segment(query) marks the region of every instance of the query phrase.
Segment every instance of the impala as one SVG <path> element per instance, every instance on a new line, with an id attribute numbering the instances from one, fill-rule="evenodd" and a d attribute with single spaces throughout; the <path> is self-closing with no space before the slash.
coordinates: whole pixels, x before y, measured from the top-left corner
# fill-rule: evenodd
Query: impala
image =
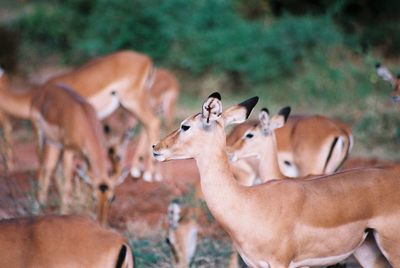
<path id="1" fill-rule="evenodd" d="M 351 130 L 347 125 L 320 115 L 304 116 L 296 115 L 290 117 L 288 121 L 283 127 L 276 130 L 276 138 L 278 149 L 278 161 L 280 168 L 285 175 L 291 177 L 305 176 L 311 174 L 330 174 L 335 172 L 341 165 L 347 157 L 351 150 L 353 141 Z M 233 128 L 227 139 L 227 143 L 228 147 L 240 140 L 247 130 L 258 122 L 252 121 L 243 123 Z M 240 161 L 233 165 L 239 170 L 235 174 L 238 172 L 245 172 L 250 181 L 257 176 L 249 171 L 255 166 L 249 167 L 246 161 Z"/>
<path id="2" fill-rule="evenodd" d="M 35 91 L 30 91 L 26 93 L 19 94 L 14 91 L 10 89 L 9 79 L 7 75 L 4 70 L 0 67 L 0 124 L 3 130 L 4 140 L 4 150 L 6 161 L 6 166 L 8 170 L 13 169 L 13 160 L 14 158 L 12 148 L 13 143 L 12 134 L 12 127 L 11 122 L 9 116 L 10 116 L 22 119 L 29 119 L 30 113 L 30 105 L 31 99 Z"/>
<path id="3" fill-rule="evenodd" d="M 201 113 L 192 116 L 183 121 L 180 128 L 167 136 L 153 147 L 153 156 L 160 161 L 194 158 L 199 169 L 202 189 L 207 204 L 214 217 L 232 238 L 238 251 L 246 263 L 253 267 L 296 267 L 334 264 L 354 253 L 364 241 L 368 233 L 373 234 L 381 251 L 393 267 L 400 267 L 400 236 L 398 232 L 400 225 L 400 196 L 398 192 L 400 185 L 400 171 L 398 167 L 358 169 L 308 180 L 273 180 L 263 184 L 251 187 L 240 186 L 235 180 L 230 170 L 228 157 L 226 153 L 226 136 L 224 128 L 228 124 L 244 122 L 257 102 L 257 98 L 250 99 L 223 112 L 221 99 L 219 93 L 213 93 L 205 102 Z M 285 121 L 282 115 L 279 120 Z"/>
<path id="4" fill-rule="evenodd" d="M 98 224 L 88 219 L 76 216 L 38 216 L 34 217 L 30 217 L 4 220 L 0 221 L 0 267 L 77 267 L 129 268 L 134 267 L 134 259 L 127 240 L 119 234 L 113 231 L 105 229 Z"/>
<path id="5" fill-rule="evenodd" d="M 376 67 L 376 71 L 378 76 L 382 78 L 383 80 L 388 81 L 391 85 L 393 89 L 392 97 L 392 101 L 397 104 L 399 104 L 400 102 L 400 74 L 395 77 L 390 71 L 387 67 L 384 66 L 379 63 L 377 63 L 375 67 Z"/>
<path id="6" fill-rule="evenodd" d="M 47 203 L 47 194 L 52 174 L 62 155 L 63 173 L 64 179 L 61 191 L 61 212 L 66 213 L 71 202 L 72 182 L 74 163 L 73 159 L 75 153 L 80 153 L 89 165 L 89 172 L 84 172 L 80 169 L 78 173 L 93 189 L 93 194 L 97 202 L 97 218 L 102 224 L 106 224 L 108 209 L 110 204 L 114 197 L 114 188 L 126 178 L 128 172 L 124 172 L 118 179 L 117 177 L 109 178 L 107 170 L 107 160 L 106 153 L 102 146 L 104 143 L 104 138 L 102 130 L 93 107 L 75 92 L 64 86 L 53 86 L 49 85 L 41 88 L 37 92 L 32 99 L 32 107 L 31 118 L 37 134 L 41 154 L 38 178 L 38 199 L 41 204 Z"/>
<path id="7" fill-rule="evenodd" d="M 261 178 L 264 182 L 273 179 L 288 179 L 281 171 L 278 162 L 278 157 L 276 139 L 276 130 L 283 127 L 290 112 L 290 107 L 285 107 L 277 115 L 270 117 L 268 109 L 264 108 L 259 114 L 259 122 L 244 133 L 243 137 L 230 147 L 229 150 L 232 160 L 236 160 L 249 157 L 256 157 L 260 160 L 258 168 Z M 360 247 L 354 254 L 356 258 L 363 267 L 369 267 L 372 263 L 374 267 L 388 267 L 387 261 L 380 253 L 374 241 L 373 237 L 370 234 Z M 310 177 L 302 177 L 298 179 L 306 179 Z"/>
<path id="8" fill-rule="evenodd" d="M 170 71 L 160 68 L 156 68 L 154 75 L 154 79 L 148 92 L 148 98 L 149 104 L 154 113 L 165 118 L 165 123 L 166 127 L 169 131 L 172 130 L 175 116 L 175 112 L 176 102 L 179 94 L 180 86 L 175 76 Z M 137 146 L 135 152 L 135 157 L 140 160 L 147 158 L 147 148 L 148 142 L 146 133 L 142 130 L 139 135 Z M 115 143 L 111 151 L 113 156 L 110 155 L 110 158 L 116 158 L 121 160 L 123 159 L 122 155 L 126 148 L 127 143 L 120 142 L 122 143 Z M 137 167 L 133 167 L 131 173 L 133 177 L 140 177 L 142 172 L 141 168 Z M 114 169 L 117 170 L 121 168 L 119 166 L 121 161 L 113 161 Z M 159 172 L 156 172 L 154 179 L 158 181 L 162 179 Z M 143 176 L 144 180 L 151 182 L 152 178 L 148 176 Z M 112 127 L 113 131 L 116 127 Z"/>
<path id="9" fill-rule="evenodd" d="M 196 248 L 197 244 L 197 235 L 199 227 L 197 221 L 197 217 L 196 212 L 194 207 L 187 206 L 183 207 L 175 202 L 171 202 L 168 207 L 168 213 L 167 211 L 168 221 L 168 232 L 167 236 L 166 241 L 170 248 L 173 256 L 175 266 L 180 268 L 189 267 L 195 253 Z"/>
<path id="10" fill-rule="evenodd" d="M 158 138 L 160 121 L 153 113 L 149 104 L 149 97 L 147 93 L 152 82 L 154 74 L 152 62 L 148 56 L 131 51 L 120 51 L 115 53 L 93 59 L 82 66 L 72 71 L 62 75 L 57 76 L 47 81 L 44 85 L 54 85 L 61 84 L 66 85 L 72 88 L 95 108 L 98 118 L 102 119 L 114 112 L 117 108 L 121 106 L 133 114 L 143 125 L 147 135 L 146 154 L 151 156 L 151 148 L 150 144 Z M 151 157 L 147 157 L 146 167 L 147 169 L 144 173 L 143 177 L 151 181 L 154 171 L 153 162 Z M 132 163 L 132 170 L 137 170 L 139 165 L 139 157 L 136 153 Z"/>

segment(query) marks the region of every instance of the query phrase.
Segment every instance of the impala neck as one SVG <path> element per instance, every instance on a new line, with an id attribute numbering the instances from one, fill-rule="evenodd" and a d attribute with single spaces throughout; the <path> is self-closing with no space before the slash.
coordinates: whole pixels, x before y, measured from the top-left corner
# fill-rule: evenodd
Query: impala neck
<path id="1" fill-rule="evenodd" d="M 273 135 L 264 138 L 265 144 L 262 149 L 262 154 L 260 155 L 259 168 L 259 173 L 261 178 L 264 182 L 275 179 L 281 179 L 286 178 L 282 173 L 279 166 L 278 159 L 278 155 L 276 141 L 275 133 L 271 134 Z"/>
<path id="2" fill-rule="evenodd" d="M 31 102 L 34 94 L 36 90 L 30 90 L 27 92 L 20 94 L 8 89 L 0 89 L 0 110 L 4 111 L 8 114 L 16 117 L 24 119 L 28 119 L 30 116 Z"/>
<path id="3" fill-rule="evenodd" d="M 230 170 L 229 162 L 224 148 L 218 148 L 218 145 L 211 148 L 206 148 L 203 151 L 201 156 L 195 158 L 197 163 L 201 179 L 201 187 L 208 206 L 213 215 L 222 226 L 229 229 L 233 222 L 237 221 L 237 213 L 228 213 L 240 210 L 241 199 L 246 197 L 242 193 L 245 188 L 238 184 Z"/>
<path id="4" fill-rule="evenodd" d="M 93 135 L 88 135 L 84 142 L 85 154 L 89 161 L 91 171 L 94 176 L 93 180 L 94 179 L 104 178 L 108 178 L 107 169 L 107 158 L 105 150 L 102 146 L 104 144 L 98 129 L 97 127 L 94 131 Z"/>

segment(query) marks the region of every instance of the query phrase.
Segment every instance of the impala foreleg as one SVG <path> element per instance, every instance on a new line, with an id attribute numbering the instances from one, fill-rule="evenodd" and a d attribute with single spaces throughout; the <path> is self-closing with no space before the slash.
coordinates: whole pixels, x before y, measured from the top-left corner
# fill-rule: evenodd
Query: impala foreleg
<path id="1" fill-rule="evenodd" d="M 43 205 L 47 203 L 48 188 L 49 188 L 51 177 L 58 162 L 61 151 L 62 150 L 52 145 L 45 144 L 43 152 L 43 156 L 40 164 L 38 178 L 38 198 L 39 202 Z"/>
<path id="2" fill-rule="evenodd" d="M 138 140 L 134 156 L 133 157 L 131 165 L 132 165 L 131 173 L 132 177 L 136 177 L 136 178 L 140 177 L 143 170 L 142 171 L 143 160 L 146 155 L 146 146 L 148 143 L 147 138 L 147 134 L 145 130 L 141 129 Z"/>
<path id="3" fill-rule="evenodd" d="M 12 126 L 10 120 L 8 116 L 2 112 L 0 112 L 0 124 L 3 130 L 4 140 L 4 151 L 6 163 L 7 170 L 12 170 L 12 169 L 14 165 L 14 157 L 12 148 L 13 144 L 12 133 Z"/>
<path id="4" fill-rule="evenodd" d="M 61 187 L 60 191 L 61 199 L 60 210 L 61 214 L 65 214 L 69 212 L 69 209 L 71 205 L 72 186 L 72 182 L 74 170 L 74 164 L 73 160 L 74 156 L 74 152 L 70 150 L 65 150 L 63 154 L 63 184 Z"/>
<path id="5" fill-rule="evenodd" d="M 143 176 L 147 181 L 152 180 L 153 175 L 154 171 L 154 162 L 152 156 L 151 158 L 152 152 L 151 144 L 155 143 L 159 137 L 160 121 L 152 112 L 150 108 L 146 99 L 139 103 L 134 103 L 126 101 L 122 103 L 124 107 L 136 115 L 139 120 L 143 125 L 147 136 L 147 140 L 144 145 L 144 150 L 145 154 L 144 157 L 146 162 L 145 165 L 145 171 Z M 132 169 L 138 168 L 136 159 L 132 163 Z"/>

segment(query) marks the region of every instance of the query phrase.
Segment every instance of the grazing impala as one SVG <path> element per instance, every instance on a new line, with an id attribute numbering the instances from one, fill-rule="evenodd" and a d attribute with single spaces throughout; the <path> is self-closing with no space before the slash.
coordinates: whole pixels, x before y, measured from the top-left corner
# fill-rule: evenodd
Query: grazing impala
<path id="1" fill-rule="evenodd" d="M 347 157 L 352 147 L 352 136 L 351 129 L 346 125 L 340 122 L 319 115 L 305 116 L 296 115 L 290 117 L 288 121 L 283 127 L 276 130 L 276 141 L 277 139 L 279 165 L 282 171 L 285 176 L 293 177 L 304 176 L 311 174 L 330 174 L 336 171 L 341 165 Z M 227 137 L 227 143 L 228 147 L 240 140 L 245 132 L 256 124 L 256 121 L 252 121 L 243 123 L 235 127 Z M 239 160 L 238 164 L 246 169 L 246 164 Z M 251 178 L 257 177 L 253 174 L 247 172 L 248 176 Z M 243 169 L 239 167 L 239 170 Z"/>
<path id="2" fill-rule="evenodd" d="M 134 259 L 127 240 L 119 234 L 113 231 L 105 229 L 98 224 L 88 219 L 76 216 L 39 216 L 4 220 L 0 221 L 0 267 L 78 267 L 129 268 L 134 267 Z"/>
<path id="3" fill-rule="evenodd" d="M 80 95 L 93 105 L 97 113 L 98 118 L 102 119 L 114 112 L 120 105 L 132 113 L 143 125 L 147 135 L 146 155 L 151 156 L 151 148 L 150 144 L 158 138 L 160 121 L 153 113 L 149 104 L 149 98 L 147 92 L 154 77 L 152 62 L 148 56 L 131 51 L 121 51 L 105 56 L 96 58 L 90 61 L 79 68 L 67 73 L 53 78 L 46 82 L 45 85 L 53 85 L 62 84 L 67 85 L 75 90 Z M 146 170 L 143 176 L 150 181 L 154 172 L 153 162 L 151 157 L 147 157 Z M 133 160 L 132 165 L 133 170 L 137 169 L 139 164 L 139 156 L 136 154 Z"/>
<path id="4" fill-rule="evenodd" d="M 387 67 L 384 66 L 379 63 L 377 63 L 375 67 L 376 67 L 376 71 L 379 77 L 380 77 L 384 80 L 389 82 L 391 85 L 393 89 L 392 97 L 392 101 L 397 104 L 399 104 L 400 102 L 400 74 L 395 77 L 390 71 Z"/>
<path id="5" fill-rule="evenodd" d="M 110 204 L 114 197 L 114 188 L 124 180 L 127 174 L 127 171 L 119 177 L 109 178 L 107 170 L 107 162 L 106 153 L 102 146 L 104 143 L 104 138 L 102 130 L 94 109 L 89 103 L 72 90 L 64 86 L 49 86 L 42 87 L 32 99 L 32 111 L 31 118 L 36 130 L 41 154 L 38 179 L 39 183 L 38 195 L 38 199 L 41 204 L 45 204 L 47 200 L 47 194 L 51 177 L 62 153 L 63 172 L 64 178 L 63 185 L 61 190 L 61 212 L 66 213 L 71 202 L 72 181 L 74 166 L 73 156 L 76 152 L 80 153 L 87 162 L 90 170 L 86 173 L 81 170 L 77 173 L 93 188 L 94 196 L 97 202 L 97 218 L 102 224 L 106 224 L 108 209 Z"/>
<path id="6" fill-rule="evenodd" d="M 236 247 L 246 263 L 253 267 L 296 267 L 334 264 L 354 253 L 364 241 L 368 233 L 373 234 L 376 239 L 379 248 L 393 267 L 400 267 L 400 236 L 398 231 L 400 227 L 400 196 L 398 192 L 400 185 L 400 167 L 358 169 L 308 180 L 273 180 L 263 184 L 251 187 L 240 186 L 235 180 L 230 170 L 226 149 L 226 136 L 224 128 L 228 124 L 244 122 L 257 101 L 256 97 L 223 111 L 220 95 L 214 92 L 204 104 L 202 112 L 192 116 L 183 121 L 180 128 L 170 134 L 153 147 L 153 156 L 160 161 L 194 158 L 199 168 L 202 189 L 208 206 L 214 217 L 233 239 Z M 280 120 L 285 121 L 282 115 Z"/>
<path id="7" fill-rule="evenodd" d="M 12 147 L 13 143 L 12 134 L 12 126 L 9 117 L 10 116 L 22 119 L 29 119 L 30 113 L 30 105 L 31 99 L 35 91 L 30 91 L 26 93 L 19 94 L 10 89 L 9 79 L 7 75 L 4 70 L 0 67 L 0 125 L 3 129 L 4 141 L 4 150 L 6 161 L 6 165 L 8 170 L 12 169 L 13 165 L 13 154 Z"/>

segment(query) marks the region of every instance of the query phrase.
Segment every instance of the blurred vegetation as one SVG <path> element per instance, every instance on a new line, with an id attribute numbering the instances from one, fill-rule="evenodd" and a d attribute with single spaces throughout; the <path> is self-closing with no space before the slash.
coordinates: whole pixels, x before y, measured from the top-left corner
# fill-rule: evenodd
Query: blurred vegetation
<path id="1" fill-rule="evenodd" d="M 284 105 L 291 105 L 295 113 L 318 113 L 340 118 L 354 126 L 356 151 L 364 154 L 375 155 L 369 148 L 374 146 L 384 148 L 386 157 L 400 158 L 396 153 L 400 148 L 400 120 L 395 107 L 389 101 L 390 86 L 377 78 L 374 72 L 374 66 L 377 61 L 382 61 L 395 71 L 396 58 L 400 52 L 400 2 L 396 0 L 377 1 L 369 0 L 342 0 L 338 1 L 314 0 L 142 0 L 129 1 L 123 0 L 37 0 L 18 5 L 13 1 L 5 0 L 17 13 L 12 18 L 1 22 L 0 26 L 8 32 L 19 32 L 19 57 L 24 64 L 20 64 L 20 69 L 29 72 L 41 64 L 44 58 L 55 55 L 59 56 L 64 64 L 77 65 L 92 57 L 123 49 L 131 49 L 151 55 L 156 64 L 172 68 L 183 85 L 184 92 L 181 96 L 182 115 L 186 115 L 187 109 L 199 106 L 200 99 L 215 89 L 222 90 L 228 105 L 252 94 L 258 94 L 261 98 L 261 105 L 276 109 Z"/>

